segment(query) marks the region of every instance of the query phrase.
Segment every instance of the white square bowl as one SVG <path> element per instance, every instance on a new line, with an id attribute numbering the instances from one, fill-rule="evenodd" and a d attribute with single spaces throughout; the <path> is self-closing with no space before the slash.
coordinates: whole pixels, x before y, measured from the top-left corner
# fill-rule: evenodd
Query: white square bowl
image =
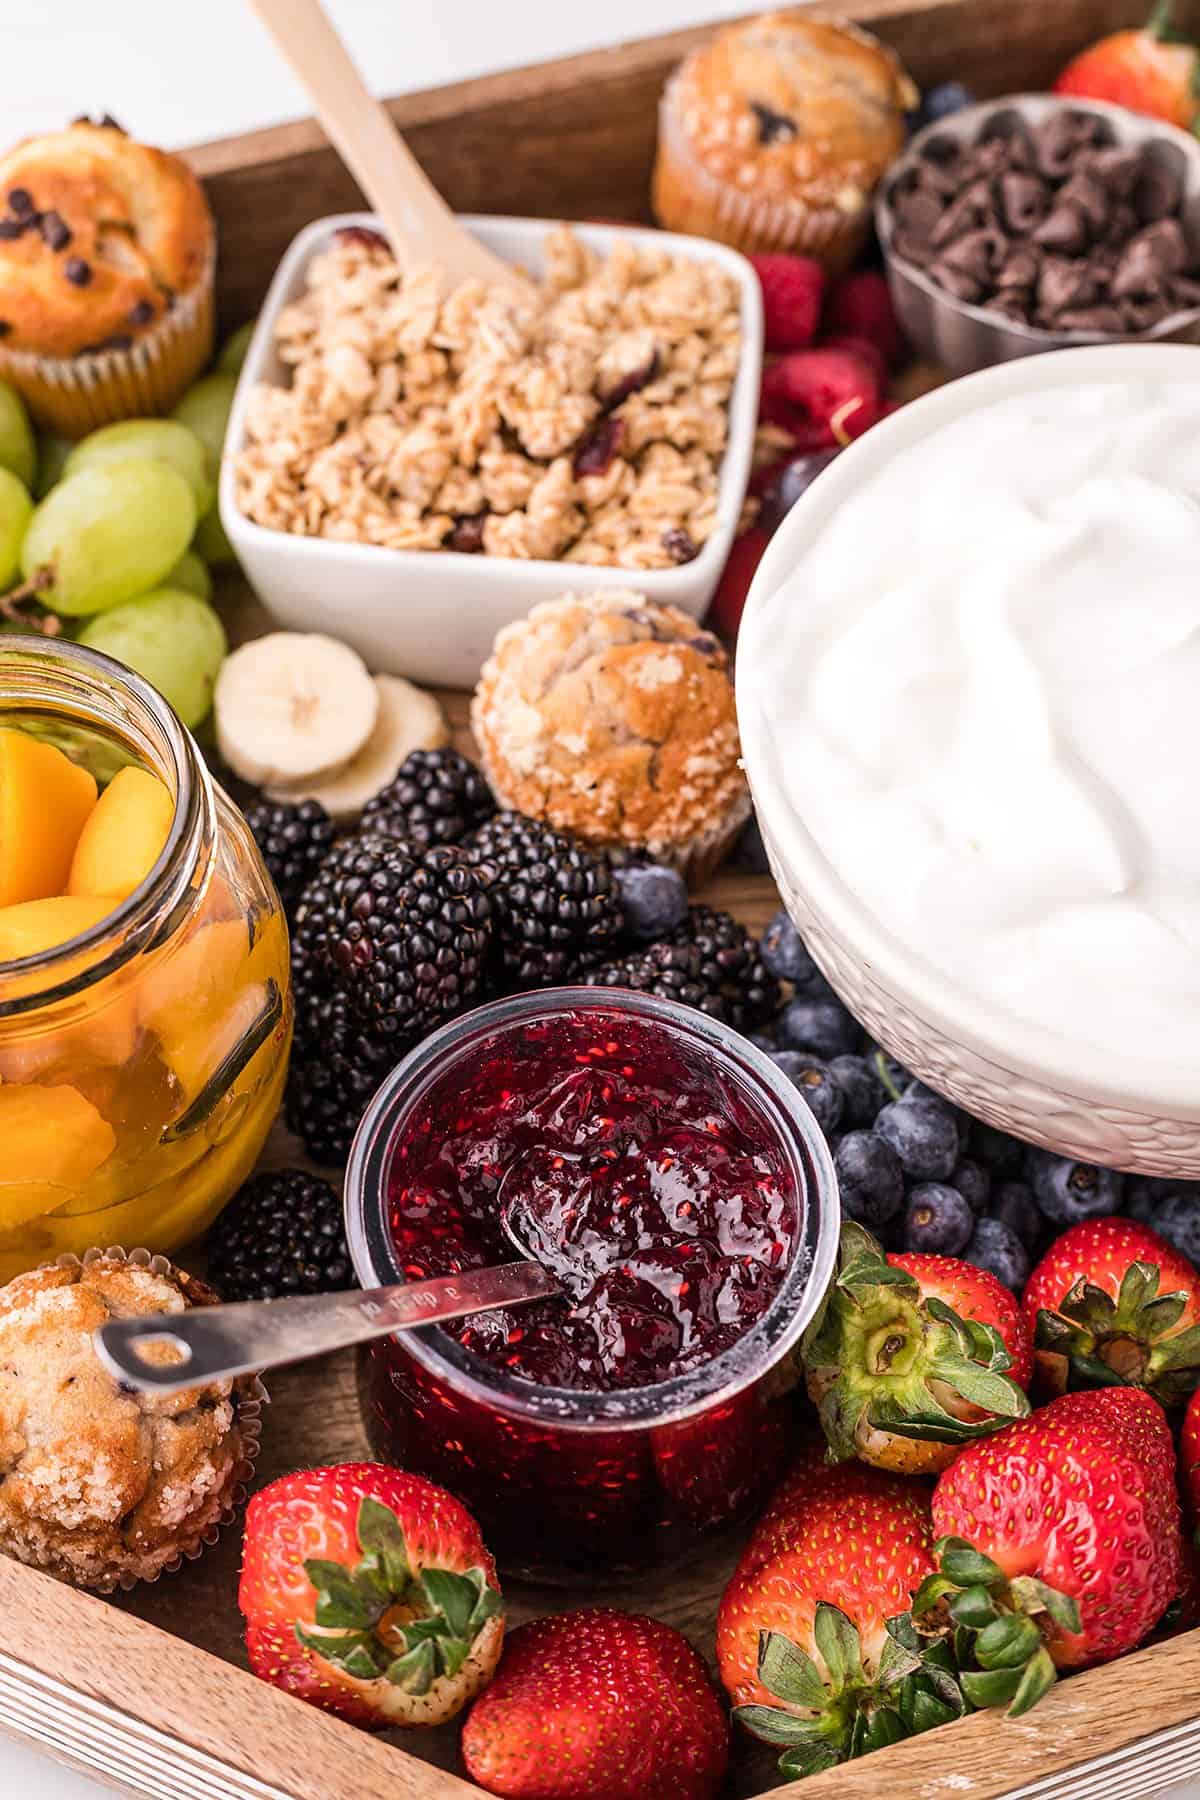
<path id="1" fill-rule="evenodd" d="M 519 560 L 447 551 L 412 551 L 308 537 L 264 528 L 244 516 L 236 502 L 233 460 L 245 442 L 245 419 L 250 390 L 261 381 L 283 385 L 287 373 L 274 349 L 279 311 L 303 290 L 308 267 L 339 229 L 352 226 L 380 229 L 371 213 L 350 213 L 317 220 L 298 235 L 282 259 L 264 304 L 243 367 L 230 417 L 220 481 L 220 518 L 252 586 L 282 628 L 333 635 L 355 648 L 373 670 L 401 674 L 427 685 L 472 687 L 501 627 L 522 617 L 538 602 L 568 592 L 632 587 L 654 601 L 677 605 L 697 619 L 703 616 L 721 574 L 738 522 L 750 471 L 760 383 L 763 335 L 761 292 L 752 265 L 736 251 L 707 240 L 646 229 L 571 224 L 584 244 L 604 256 L 619 239 L 691 260 L 716 262 L 733 277 L 740 291 L 742 349 L 731 400 L 728 440 L 720 468 L 717 526 L 694 560 L 668 569 L 644 571 L 541 560 Z M 465 215 L 461 221 L 486 247 L 537 276 L 543 271 L 542 241 L 556 221 Z"/>

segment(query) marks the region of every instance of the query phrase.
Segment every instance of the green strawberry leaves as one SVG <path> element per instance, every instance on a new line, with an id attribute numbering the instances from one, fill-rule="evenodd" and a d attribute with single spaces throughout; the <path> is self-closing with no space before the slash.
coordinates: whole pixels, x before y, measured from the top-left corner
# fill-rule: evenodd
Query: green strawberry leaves
<path id="1" fill-rule="evenodd" d="M 911 1621 L 919 1635 L 951 1646 L 963 1694 L 973 1707 L 1007 1706 L 1007 1717 L 1019 1717 L 1041 1699 L 1057 1678 L 1046 1640 L 1057 1632 L 1076 1635 L 1083 1629 L 1077 1601 L 1031 1575 L 1007 1580 L 999 1566 L 961 1538 L 941 1539 L 933 1548 L 939 1569 L 924 1581 L 912 1600 Z"/>
<path id="2" fill-rule="evenodd" d="M 294 1628 L 298 1643 L 363 1682 L 383 1679 L 412 1695 L 424 1695 L 439 1677 L 453 1678 L 462 1669 L 487 1622 L 502 1611 L 502 1601 L 481 1567 L 461 1572 L 429 1567 L 414 1575 L 400 1522 L 391 1509 L 370 1498 L 361 1500 L 356 1530 L 362 1557 L 353 1567 L 317 1557 L 304 1561 L 305 1572 L 316 1591 L 315 1630 L 299 1625 Z M 399 1614 L 384 1631 L 386 1617 Z"/>
<path id="3" fill-rule="evenodd" d="M 918 1440 L 957 1445 L 995 1431 L 1030 1412 L 1029 1399 L 1009 1374 L 1012 1362 L 999 1331 L 986 1323 L 962 1317 L 934 1295 L 925 1296 L 916 1277 L 890 1264 L 875 1239 L 856 1222 L 846 1222 L 842 1228 L 838 1269 L 824 1308 L 805 1336 L 802 1355 L 832 1455 L 840 1461 L 859 1453 L 864 1432 L 877 1431 Z"/>
<path id="4" fill-rule="evenodd" d="M 907 1615 L 887 1621 L 888 1638 L 874 1675 L 864 1669 L 859 1631 L 842 1610 L 823 1601 L 817 1606 L 813 1623 L 813 1648 L 826 1669 L 823 1676 L 815 1658 L 779 1632 L 762 1632 L 759 1644 L 758 1675 L 761 1685 L 782 1703 L 779 1707 L 748 1705 L 735 1708 L 735 1716 L 751 1734 L 784 1750 L 778 1766 L 784 1775 L 796 1778 L 832 1767 L 959 1717 L 969 1710 L 945 1644 L 921 1638 Z"/>
<path id="5" fill-rule="evenodd" d="M 1054 1309 L 1039 1309 L 1035 1333 L 1036 1348 L 1066 1358 L 1068 1388 L 1073 1391 L 1120 1385 L 1145 1386 L 1166 1406 L 1186 1401 L 1200 1379 L 1200 1324 L 1178 1332 L 1177 1328 L 1191 1297 L 1184 1291 L 1159 1294 L 1160 1271 L 1157 1265 L 1136 1261 L 1124 1272 L 1116 1298 L 1080 1275 Z"/>

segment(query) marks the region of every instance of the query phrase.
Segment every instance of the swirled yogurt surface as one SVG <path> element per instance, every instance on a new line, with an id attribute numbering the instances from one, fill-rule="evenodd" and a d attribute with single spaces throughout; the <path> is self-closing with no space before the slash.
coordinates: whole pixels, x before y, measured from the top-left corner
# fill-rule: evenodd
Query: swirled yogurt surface
<path id="1" fill-rule="evenodd" d="M 1195 381 L 1089 381 L 1008 395 L 940 425 L 865 479 L 830 515 L 758 620 L 748 680 L 768 718 L 778 778 L 791 813 L 807 827 L 846 883 L 894 936 L 960 985 L 1017 1017 L 1119 1057 L 1195 1057 L 1200 1050 L 1200 350 Z"/>

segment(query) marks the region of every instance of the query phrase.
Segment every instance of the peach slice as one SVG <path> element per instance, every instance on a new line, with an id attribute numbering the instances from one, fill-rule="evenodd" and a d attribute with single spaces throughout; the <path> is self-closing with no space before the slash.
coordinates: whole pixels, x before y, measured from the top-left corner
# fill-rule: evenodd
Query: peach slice
<path id="1" fill-rule="evenodd" d="M 34 899 L 0 908 L 0 964 L 49 952 L 90 930 L 113 911 L 111 899 L 94 896 L 60 896 Z"/>
<path id="2" fill-rule="evenodd" d="M 91 1102 L 71 1086 L 24 1086 L 5 1083 L 0 1088 L 0 1143 L 4 1144 L 0 1182 L 0 1229 L 12 1229 L 58 1207 L 78 1193 L 114 1150 L 116 1140 L 113 1129 Z"/>
<path id="3" fill-rule="evenodd" d="M 61 750 L 20 730 L 0 728 L 0 908 L 62 894 L 65 887 L 76 843 L 97 799 L 96 781 L 88 771 L 71 761 Z"/>
<path id="4" fill-rule="evenodd" d="M 146 879 L 166 843 L 174 813 L 174 800 L 164 783 L 144 769 L 129 766 L 120 770 L 103 792 L 82 829 L 72 858 L 66 890 L 70 896 L 103 896 L 116 903 L 127 898 Z"/>

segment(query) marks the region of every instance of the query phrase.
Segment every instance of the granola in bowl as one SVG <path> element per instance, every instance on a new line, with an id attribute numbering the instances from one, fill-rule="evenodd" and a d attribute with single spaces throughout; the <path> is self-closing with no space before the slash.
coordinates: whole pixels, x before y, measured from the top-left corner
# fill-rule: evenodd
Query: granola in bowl
<path id="1" fill-rule="evenodd" d="M 280 532 L 402 549 L 475 551 L 501 558 L 551 560 L 641 570 L 664 569 L 693 559 L 716 527 L 719 473 L 740 349 L 740 291 L 726 268 L 617 240 L 602 259 L 565 226 L 547 232 L 542 282 L 491 290 L 471 280 L 446 293 L 436 268 L 401 270 L 376 232 L 352 226 L 311 261 L 305 291 L 278 315 L 275 349 L 292 376 L 289 387 L 260 382 L 248 397 L 243 446 L 234 461 L 236 503 L 249 520 Z"/>

